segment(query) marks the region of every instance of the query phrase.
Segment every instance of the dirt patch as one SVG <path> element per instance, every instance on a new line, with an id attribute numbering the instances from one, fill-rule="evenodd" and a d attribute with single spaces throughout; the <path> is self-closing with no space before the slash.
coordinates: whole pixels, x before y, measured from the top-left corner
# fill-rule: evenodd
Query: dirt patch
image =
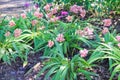
<path id="1" fill-rule="evenodd" d="M 34 80 L 36 76 L 36 75 L 39 71 L 40 70 L 42 65 L 41 64 L 40 56 L 43 54 L 40 52 L 39 53 L 31 54 L 28 56 L 28 65 L 24 67 L 23 66 L 22 62 L 23 63 L 18 57 L 16 60 L 16 62 L 12 62 L 12 64 L 10 65 L 6 64 L 1 62 L 0 65 L 0 80 Z M 33 69 L 31 74 L 30 72 L 29 74 L 25 76 L 26 72 L 31 69 L 34 68 L 34 71 Z M 41 76 L 40 78 L 37 80 L 41 80 Z"/>
<path id="2" fill-rule="evenodd" d="M 9 65 L 4 63 L 0 63 L 0 80 L 35 80 L 36 76 L 39 72 L 41 68 L 42 66 L 43 68 L 42 62 L 40 58 L 41 55 L 42 57 L 42 53 L 40 51 L 39 53 L 31 54 L 28 56 L 28 64 L 27 66 L 23 68 L 22 61 L 18 58 L 17 57 L 16 62 L 13 62 L 12 65 Z M 99 66 L 98 67 L 94 67 L 92 72 L 94 72 L 98 74 L 99 76 L 100 77 L 91 76 L 93 77 L 92 80 L 108 80 L 110 77 L 110 72 L 108 71 L 109 67 L 108 64 L 105 63 L 108 63 L 108 60 L 104 60 L 104 61 L 100 63 L 95 63 Z M 78 80 L 86 80 L 84 76 L 82 75 L 78 75 Z M 36 79 L 37 80 L 43 80 L 43 78 L 45 74 L 43 74 L 43 75 Z M 113 80 L 117 80 L 117 76 L 119 75 L 116 75 Z M 51 80 L 50 78 L 49 80 Z"/>

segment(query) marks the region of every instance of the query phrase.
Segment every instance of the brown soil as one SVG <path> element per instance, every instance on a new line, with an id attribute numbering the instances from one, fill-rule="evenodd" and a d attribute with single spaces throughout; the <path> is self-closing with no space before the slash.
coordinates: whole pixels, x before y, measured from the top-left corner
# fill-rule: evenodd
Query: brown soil
<path id="1" fill-rule="evenodd" d="M 16 62 L 12 62 L 12 63 L 13 64 L 9 65 L 5 63 L 2 63 L 1 61 L 0 66 L 0 80 L 34 80 L 36 76 L 36 75 L 39 71 L 41 68 L 42 64 L 41 63 L 40 56 L 42 55 L 40 51 L 39 53 L 34 54 L 30 54 L 28 57 L 28 62 L 27 66 L 23 67 L 23 63 L 22 65 L 23 62 L 18 58 L 17 57 Z M 32 73 L 30 73 L 25 76 L 25 74 L 28 70 L 32 69 Z M 40 78 L 37 80 L 41 80 L 41 76 Z"/>
<path id="2" fill-rule="evenodd" d="M 40 70 L 41 68 L 42 66 L 43 68 L 42 62 L 40 58 L 41 54 L 42 56 L 41 52 L 37 52 L 39 53 L 31 54 L 28 56 L 28 62 L 27 66 L 23 67 L 22 62 L 18 57 L 16 60 L 16 62 L 12 62 L 12 64 L 10 65 L 6 64 L 1 62 L 0 65 L 0 80 L 35 80 L 36 76 Z M 104 60 L 104 61 L 100 63 L 101 62 L 95 63 L 99 66 L 98 67 L 94 67 L 92 71 L 98 74 L 100 76 L 91 76 L 92 78 L 92 80 L 109 80 L 110 76 L 110 72 L 108 71 L 109 67 L 108 64 L 105 63 L 108 63 L 108 60 Z M 86 80 L 84 76 L 82 75 L 78 75 L 78 80 Z M 43 80 L 44 74 L 42 76 L 36 79 L 37 80 Z M 117 80 L 117 76 L 118 76 L 117 74 L 113 80 Z"/>

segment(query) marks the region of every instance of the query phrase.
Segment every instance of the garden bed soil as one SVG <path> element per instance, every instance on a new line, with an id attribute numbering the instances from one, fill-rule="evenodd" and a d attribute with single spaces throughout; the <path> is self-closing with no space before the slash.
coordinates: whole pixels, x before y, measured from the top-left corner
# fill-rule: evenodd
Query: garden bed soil
<path id="1" fill-rule="evenodd" d="M 42 55 L 41 52 L 39 52 L 35 54 L 30 54 L 28 57 L 28 65 L 23 68 L 23 66 L 22 61 L 18 58 L 17 57 L 16 62 L 12 62 L 12 64 L 10 65 L 6 64 L 2 62 L 0 64 L 0 80 L 33 80 L 35 79 L 37 74 L 40 70 L 43 65 L 42 64 L 42 60 L 41 62 L 40 56 Z M 108 64 L 108 60 L 104 60 L 103 62 L 99 63 L 97 63 L 98 67 L 93 68 L 93 71 L 99 75 L 99 77 L 90 76 L 92 77 L 92 80 L 109 80 L 110 76 L 110 72 L 108 71 L 109 67 Z M 83 75 L 79 75 L 78 78 L 78 80 L 86 80 L 84 76 Z M 43 75 L 36 80 L 43 80 L 44 75 Z M 117 75 L 116 77 L 112 80 L 117 80 Z M 31 68 L 31 72 L 30 73 L 26 73 L 30 70 Z"/>
<path id="2" fill-rule="evenodd" d="M 16 62 L 12 62 L 12 64 L 10 65 L 7 64 L 2 62 L 0 64 L 0 80 L 35 80 L 32 78 L 35 78 L 37 73 L 41 68 L 42 65 L 41 64 L 40 55 L 41 57 L 41 52 L 34 54 L 30 54 L 28 57 L 28 62 L 27 67 L 26 65 L 23 69 L 23 63 L 22 65 L 23 62 L 18 58 L 17 57 Z M 28 70 L 32 68 L 33 67 L 34 67 L 34 71 L 31 71 L 33 72 L 28 75 L 26 77 L 25 74 Z M 41 77 L 37 80 L 42 80 Z"/>

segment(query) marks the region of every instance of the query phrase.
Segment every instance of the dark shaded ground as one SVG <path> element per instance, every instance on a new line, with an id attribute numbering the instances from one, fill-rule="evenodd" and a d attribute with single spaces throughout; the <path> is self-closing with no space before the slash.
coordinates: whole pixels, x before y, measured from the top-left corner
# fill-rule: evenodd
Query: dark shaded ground
<path id="1" fill-rule="evenodd" d="M 40 52 L 38 53 L 29 55 L 28 60 L 28 65 L 27 66 L 23 68 L 23 66 L 22 61 L 18 58 L 17 57 L 16 62 L 12 62 L 12 65 L 9 65 L 1 62 L 0 65 L 0 80 L 34 80 L 34 78 L 35 78 L 37 73 L 40 69 L 42 65 L 40 61 L 42 61 L 40 59 L 41 53 Z M 30 69 L 33 68 L 32 71 L 33 72 L 29 74 L 25 76 L 24 76 L 26 72 Z M 37 80 L 42 80 L 40 78 Z"/>
<path id="2" fill-rule="evenodd" d="M 40 70 L 42 66 L 43 68 L 42 62 L 40 58 L 41 54 L 42 56 L 41 52 L 37 52 L 39 53 L 29 55 L 28 60 L 28 64 L 25 68 L 21 67 L 24 65 L 22 65 L 22 61 L 18 58 L 17 60 L 16 58 L 16 63 L 13 62 L 11 66 L 7 64 L 3 63 L 0 63 L 0 80 L 35 80 L 37 74 Z M 92 78 L 92 80 L 109 80 L 110 76 L 110 72 L 108 71 L 109 67 L 108 64 L 108 60 L 104 60 L 104 61 L 100 63 L 96 63 L 98 64 L 98 67 L 94 67 L 92 71 L 98 74 L 100 76 L 98 77 L 91 76 Z M 83 75 L 79 75 L 78 78 L 78 80 L 86 80 Z M 44 74 L 42 76 L 37 79 L 38 80 L 43 80 Z M 26 72 L 30 71 L 31 68 L 31 72 L 26 75 Z M 116 77 L 112 80 L 117 80 L 117 75 Z"/>

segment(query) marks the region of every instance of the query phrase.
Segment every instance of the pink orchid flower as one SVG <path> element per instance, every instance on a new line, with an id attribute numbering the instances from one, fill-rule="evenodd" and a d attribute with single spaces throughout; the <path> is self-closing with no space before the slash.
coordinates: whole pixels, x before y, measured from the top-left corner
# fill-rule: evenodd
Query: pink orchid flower
<path id="1" fill-rule="evenodd" d="M 105 34 L 109 32 L 108 28 L 104 27 L 106 28 L 103 28 L 102 33 L 103 34 Z"/>
<path id="2" fill-rule="evenodd" d="M 49 40 L 48 43 L 48 47 L 50 47 L 51 48 L 54 44 L 55 43 L 51 40 Z"/>
<path id="3" fill-rule="evenodd" d="M 81 10 L 80 15 L 83 19 L 84 18 L 86 14 L 86 11 L 85 10 Z"/>
<path id="4" fill-rule="evenodd" d="M 62 42 L 65 41 L 64 36 L 63 34 L 58 34 L 56 39 L 58 42 Z"/>
<path id="5" fill-rule="evenodd" d="M 50 7 L 52 7 L 48 4 L 47 3 L 44 7 L 45 11 L 50 11 Z"/>
<path id="6" fill-rule="evenodd" d="M 55 17 L 50 19 L 51 22 L 55 22 L 59 20 L 59 17 Z"/>
<path id="7" fill-rule="evenodd" d="M 88 53 L 88 50 L 86 49 L 81 50 L 79 52 L 81 57 L 86 57 Z"/>
<path id="8" fill-rule="evenodd" d="M 15 29 L 14 31 L 14 35 L 15 37 L 19 37 L 21 35 L 22 31 L 21 29 Z"/>
<path id="9" fill-rule="evenodd" d="M 48 18 L 52 18 L 53 14 L 52 13 L 48 13 L 46 14 Z"/>
<path id="10" fill-rule="evenodd" d="M 39 22 L 37 20 L 33 20 L 32 22 L 31 20 L 32 26 L 34 26 Z"/>
<path id="11" fill-rule="evenodd" d="M 71 22 L 73 18 L 72 16 L 67 16 L 66 18 L 68 22 Z"/>
<path id="12" fill-rule="evenodd" d="M 23 19 L 27 18 L 25 13 L 22 13 L 21 16 Z"/>
<path id="13" fill-rule="evenodd" d="M 79 10 L 77 5 L 74 5 L 70 7 L 70 11 L 77 14 L 78 12 L 79 14 Z"/>
<path id="14" fill-rule="evenodd" d="M 12 27 L 16 25 L 14 21 L 12 19 L 9 23 L 9 26 Z"/>
<path id="15" fill-rule="evenodd" d="M 81 36 L 84 37 L 85 35 L 84 36 L 84 31 L 80 30 L 78 30 L 77 29 L 76 34 Z"/>
<path id="16" fill-rule="evenodd" d="M 117 41 L 120 42 L 120 36 L 116 36 Z"/>
<path id="17" fill-rule="evenodd" d="M 109 27 L 112 23 L 111 19 L 105 19 L 103 20 L 104 26 Z"/>
<path id="18" fill-rule="evenodd" d="M 56 14 L 58 11 L 58 9 L 57 8 L 53 8 L 51 11 L 52 14 Z"/>
<path id="19" fill-rule="evenodd" d="M 93 29 L 88 28 L 90 27 L 85 27 L 87 28 L 84 28 L 84 31 L 85 35 L 92 35 L 93 33 Z"/>
<path id="20" fill-rule="evenodd" d="M 6 37 L 10 36 L 10 34 L 11 34 L 8 30 L 5 34 Z"/>
<path id="21" fill-rule="evenodd" d="M 34 11 L 34 16 L 38 18 L 42 18 L 43 16 L 43 14 L 38 11 L 36 11 L 35 13 Z"/>

